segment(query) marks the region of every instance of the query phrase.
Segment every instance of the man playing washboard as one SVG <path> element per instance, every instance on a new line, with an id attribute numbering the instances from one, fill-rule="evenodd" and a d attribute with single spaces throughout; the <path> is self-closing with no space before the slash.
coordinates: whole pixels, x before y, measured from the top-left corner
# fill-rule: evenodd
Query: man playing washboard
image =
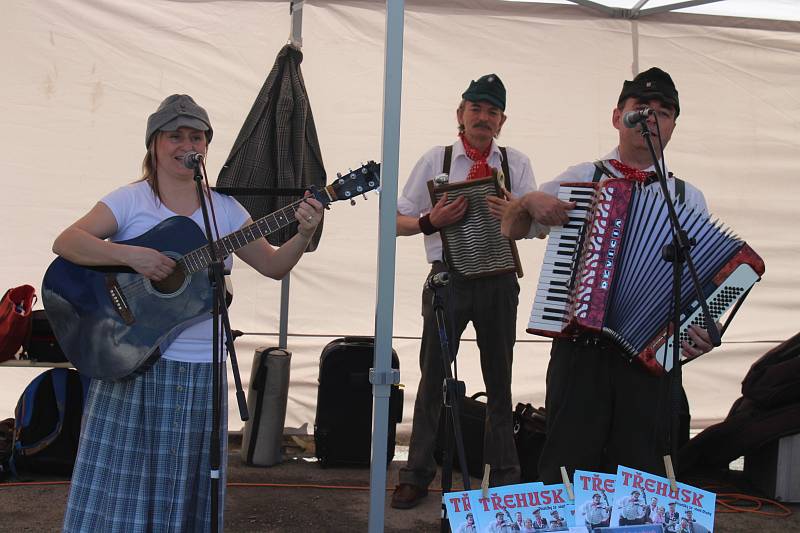
<path id="1" fill-rule="evenodd" d="M 458 222 L 465 216 L 468 201 L 463 196 L 448 204 L 445 196 L 432 206 L 426 183 L 442 172 L 448 173 L 450 183 L 491 176 L 493 169 L 507 168 L 505 186 L 516 196 L 534 191 L 536 187 L 529 157 L 511 148 L 500 149 L 495 140 L 506 120 L 506 89 L 498 76 L 490 73 L 469 84 L 456 111 L 460 137 L 449 147 L 436 146 L 424 154 L 413 169 L 398 201 L 397 232 L 401 237 L 423 233 L 427 259 L 431 266 L 431 274 L 447 271 L 439 229 Z M 484 445 L 484 461 L 491 465 L 491 486 L 519 483 L 520 470 L 513 437 L 511 393 L 511 375 L 519 286 L 514 272 L 468 280 L 451 271 L 446 295 L 452 351 L 457 352 L 460 337 L 469 321 L 473 322 L 480 351 L 480 362 L 487 394 L 487 410 Z M 399 472 L 399 482 L 391 501 L 392 507 L 406 509 L 416 506 L 427 493 L 427 488 L 437 472 L 434 453 L 442 401 L 443 361 L 430 288 L 424 288 L 422 295 L 423 330 L 420 357 L 421 377 L 415 403 L 408 462 Z M 511 196 L 487 196 L 491 215 L 500 220 Z M 571 205 L 547 195 L 541 195 L 542 212 L 564 212 Z M 560 217 L 535 216 L 535 223 L 522 236 L 543 234 L 544 225 L 559 223 Z"/>

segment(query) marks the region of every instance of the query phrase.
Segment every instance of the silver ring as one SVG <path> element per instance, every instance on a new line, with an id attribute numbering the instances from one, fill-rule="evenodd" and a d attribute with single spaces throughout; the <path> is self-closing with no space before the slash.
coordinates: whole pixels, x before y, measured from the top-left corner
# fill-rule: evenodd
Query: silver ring
<path id="1" fill-rule="evenodd" d="M 312 220 L 312 216 L 308 216 L 307 219 L 307 221 L 311 221 Z"/>

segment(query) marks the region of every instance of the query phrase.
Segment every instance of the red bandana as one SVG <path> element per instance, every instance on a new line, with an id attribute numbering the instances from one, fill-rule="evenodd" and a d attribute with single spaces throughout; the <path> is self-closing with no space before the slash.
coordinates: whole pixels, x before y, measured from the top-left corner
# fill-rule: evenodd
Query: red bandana
<path id="1" fill-rule="evenodd" d="M 623 174 L 624 178 L 646 184 L 653 182 L 656 176 L 655 172 L 636 169 L 616 159 L 612 159 L 608 161 L 616 170 Z"/>
<path id="2" fill-rule="evenodd" d="M 469 180 L 483 178 L 492 175 L 492 167 L 488 166 L 487 158 L 490 153 L 491 147 L 491 143 L 482 154 L 468 142 L 464 134 L 460 132 L 459 137 L 461 138 L 467 157 L 474 162 L 470 169 L 467 178 Z"/>

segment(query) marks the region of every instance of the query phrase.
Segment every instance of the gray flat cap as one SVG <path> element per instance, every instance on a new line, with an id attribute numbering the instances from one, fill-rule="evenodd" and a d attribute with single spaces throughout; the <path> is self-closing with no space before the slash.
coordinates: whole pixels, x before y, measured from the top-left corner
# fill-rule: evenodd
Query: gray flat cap
<path id="1" fill-rule="evenodd" d="M 182 126 L 206 132 L 207 143 L 211 141 L 213 132 L 207 112 L 188 95 L 174 94 L 169 96 L 160 104 L 158 108 L 148 119 L 144 146 L 149 147 L 152 136 L 158 131 L 175 131 Z"/>

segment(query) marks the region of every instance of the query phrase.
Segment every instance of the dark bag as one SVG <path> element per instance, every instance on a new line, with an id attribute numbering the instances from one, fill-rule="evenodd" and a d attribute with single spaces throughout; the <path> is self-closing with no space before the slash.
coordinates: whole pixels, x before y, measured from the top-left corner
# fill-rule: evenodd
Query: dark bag
<path id="1" fill-rule="evenodd" d="M 337 465 L 358 466 L 369 466 L 371 458 L 372 418 L 372 385 L 369 380 L 369 374 L 374 358 L 374 339 L 370 337 L 346 337 L 333 340 L 324 348 L 320 359 L 319 382 L 314 432 L 316 455 L 322 467 Z M 403 391 L 393 384 L 390 396 L 387 435 L 387 466 L 394 456 L 396 434 L 396 424 L 402 420 Z M 399 359 L 393 349 L 391 367 L 399 370 Z"/>
<path id="2" fill-rule="evenodd" d="M 742 385 L 742 394 L 761 408 L 768 408 L 800 402 L 800 332 L 794 336 L 768 352 L 753 364 L 744 379 Z"/>
<path id="3" fill-rule="evenodd" d="M 478 399 L 486 396 L 486 392 L 478 392 L 469 397 L 462 397 L 459 406 L 459 418 L 468 472 L 471 476 L 481 478 L 484 471 L 483 457 L 486 413 L 486 401 Z M 434 455 L 437 464 L 442 465 L 444 452 L 445 422 L 446 412 L 442 406 Z M 453 434 L 451 436 L 451 453 L 453 469 L 460 471 L 460 467 Z"/>
<path id="4" fill-rule="evenodd" d="M 9 418 L 4 420 L 0 421 L 0 480 L 5 479 L 10 472 L 10 461 L 12 456 L 14 431 L 14 418 Z"/>
<path id="5" fill-rule="evenodd" d="M 539 477 L 538 468 L 538 463 L 545 441 L 546 417 L 545 408 L 535 408 L 529 403 L 517 403 L 514 413 L 514 426 L 515 442 L 521 469 L 521 478 L 522 482 L 538 481 Z"/>
<path id="6" fill-rule="evenodd" d="M 34 361 L 54 363 L 68 361 L 58 342 L 54 334 L 45 310 L 34 310 L 31 315 L 31 331 L 24 349 L 26 358 Z"/>
<path id="7" fill-rule="evenodd" d="M 690 440 L 680 451 L 678 464 L 681 474 L 701 469 L 727 469 L 730 462 L 738 458 L 752 453 L 764 446 L 786 436 L 800 433 L 800 332 L 793 337 L 772 349 L 753 364 L 744 379 L 742 388 L 743 396 L 734 402 L 724 422 L 710 426 Z"/>
<path id="8" fill-rule="evenodd" d="M 12 468 L 19 472 L 29 472 L 53 475 L 70 475 L 76 458 L 84 403 L 90 381 L 88 377 L 81 376 L 75 369 L 53 368 L 37 376 L 24 390 L 15 411 L 14 445 L 12 461 Z"/>
<path id="9" fill-rule="evenodd" d="M 8 290 L 0 301 L 0 362 L 14 358 L 30 333 L 32 308 L 35 298 L 35 289 L 29 285 L 23 285 Z"/>

